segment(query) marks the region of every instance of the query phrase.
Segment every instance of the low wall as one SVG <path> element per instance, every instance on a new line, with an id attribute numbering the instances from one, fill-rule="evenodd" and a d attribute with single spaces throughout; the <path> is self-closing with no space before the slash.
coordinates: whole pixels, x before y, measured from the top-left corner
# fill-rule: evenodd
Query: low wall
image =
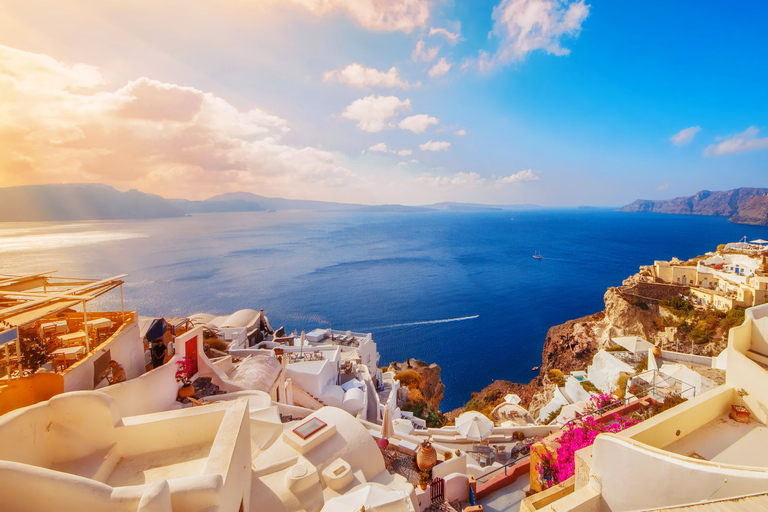
<path id="1" fill-rule="evenodd" d="M 62 375 L 53 373 L 39 373 L 31 376 L 11 380 L 6 386 L 0 387 L 0 415 L 13 410 L 47 400 L 58 394 L 63 393 L 64 389 L 64 379 Z"/>
<path id="2" fill-rule="evenodd" d="M 476 496 L 479 499 L 491 494 L 498 490 L 514 483 L 519 477 L 530 474 L 530 467 L 531 459 L 528 458 L 520 462 L 503 470 L 498 470 L 498 476 L 494 476 L 491 480 L 484 484 L 478 486 Z"/>
<path id="3" fill-rule="evenodd" d="M 176 403 L 176 399 L 180 385 L 175 379 L 177 368 L 176 362 L 180 357 L 176 355 L 163 365 L 144 374 L 137 378 L 100 389 L 98 390 L 114 398 L 122 417 L 126 417 L 164 411 L 181 406 Z"/>
<path id="4" fill-rule="evenodd" d="M 694 431 L 730 410 L 734 395 L 733 388 L 723 385 L 687 401 L 623 431 L 620 436 L 657 448 L 663 448 Z"/>
<path id="5" fill-rule="evenodd" d="M 714 362 L 716 358 L 704 356 L 689 354 L 665 350 L 662 350 L 662 359 L 699 364 L 711 367 L 715 366 Z"/>
<path id="6" fill-rule="evenodd" d="M 593 447 L 594 452 L 592 474 L 601 484 L 601 492 L 606 508 L 615 511 L 641 510 L 720 499 L 765 491 L 768 486 L 768 470 L 729 465 L 685 457 L 639 443 L 616 434 L 602 434 L 596 438 Z"/>
<path id="7" fill-rule="evenodd" d="M 492 434 L 487 440 L 490 442 L 510 442 L 514 441 L 513 434 L 517 432 L 522 432 L 527 437 L 544 437 L 560 429 L 560 426 L 554 425 L 530 425 L 532 426 L 510 427 L 494 427 Z M 420 438 L 427 438 L 435 436 L 440 436 L 435 439 L 442 443 L 461 443 L 465 444 L 469 441 L 457 433 L 454 427 L 445 427 L 443 428 L 433 428 L 414 430 L 412 436 Z"/>
<path id="8" fill-rule="evenodd" d="M 100 345 L 96 347 L 87 357 L 77 362 L 62 373 L 64 377 L 64 391 L 89 390 L 94 389 L 94 362 L 103 352 L 110 350 L 110 358 L 120 363 L 126 372 L 127 379 L 133 379 L 146 372 L 143 341 L 140 336 L 138 323 L 136 319 L 138 315 L 132 314 L 130 321 L 128 316 L 125 322 L 113 335 Z"/>

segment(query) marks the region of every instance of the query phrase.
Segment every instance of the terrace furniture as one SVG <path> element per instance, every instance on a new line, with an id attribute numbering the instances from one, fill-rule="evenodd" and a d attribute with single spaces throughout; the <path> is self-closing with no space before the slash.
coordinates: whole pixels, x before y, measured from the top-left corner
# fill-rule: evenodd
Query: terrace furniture
<path id="1" fill-rule="evenodd" d="M 58 336 L 58 340 L 65 344 L 67 347 L 71 347 L 81 345 L 85 342 L 85 332 L 81 331 L 79 331 L 72 333 Z"/>
<path id="2" fill-rule="evenodd" d="M 85 347 L 81 346 L 75 346 L 73 347 L 63 348 L 52 352 L 52 361 L 55 372 L 58 367 L 62 367 L 62 370 L 68 368 L 69 365 L 82 358 L 85 354 Z"/>

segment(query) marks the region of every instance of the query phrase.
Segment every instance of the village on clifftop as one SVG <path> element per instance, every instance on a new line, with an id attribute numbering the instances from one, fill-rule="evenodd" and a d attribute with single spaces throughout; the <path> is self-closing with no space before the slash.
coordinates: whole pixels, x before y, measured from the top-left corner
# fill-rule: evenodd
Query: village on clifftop
<path id="1" fill-rule="evenodd" d="M 662 311 L 666 319 L 653 340 L 614 329 L 583 369 L 567 373 L 553 368 L 546 373 L 547 401 L 535 410 L 527 410 L 518 395 L 508 394 L 490 412 L 466 411 L 451 424 L 436 428 L 408 409 L 409 376 L 381 366 L 373 334 L 320 328 L 292 333 L 273 328 L 264 312 L 246 308 L 223 317 L 202 313 L 183 318 L 145 318 L 122 301 L 127 274 L 99 280 L 54 276 L 55 272 L 0 276 L 0 504 L 2 511 L 210 512 L 215 511 L 315 512 L 536 511 L 716 510 L 718 505 L 746 510 L 768 505 L 768 240 L 740 241 L 688 261 L 656 261 L 625 282 L 622 291 L 638 308 Z M 107 293 L 120 294 L 121 311 L 99 311 L 94 300 Z M 720 343 L 704 331 L 712 317 L 727 327 Z"/>

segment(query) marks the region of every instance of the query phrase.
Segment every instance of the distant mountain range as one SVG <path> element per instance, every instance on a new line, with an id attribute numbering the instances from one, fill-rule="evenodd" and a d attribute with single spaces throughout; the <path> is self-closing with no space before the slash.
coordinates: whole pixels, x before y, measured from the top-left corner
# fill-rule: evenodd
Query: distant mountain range
<path id="1" fill-rule="evenodd" d="M 621 208 L 617 211 L 632 212 L 654 212 L 661 213 L 718 216 L 727 216 L 731 222 L 745 224 L 768 225 L 768 188 L 740 188 L 727 191 L 701 191 L 692 196 L 680 197 L 668 200 L 637 200 L 632 203 Z"/>
<path id="2" fill-rule="evenodd" d="M 167 199 L 157 195 L 131 190 L 127 192 L 121 192 L 108 185 L 98 184 L 48 184 L 0 188 L 0 222 L 97 220 L 140 219 L 175 217 L 200 213 L 229 212 L 251 212 L 269 210 L 348 211 L 371 212 L 421 212 L 441 210 L 475 211 L 494 210 L 513 210 L 539 208 L 535 205 L 487 205 L 468 203 L 452 203 L 448 202 L 422 206 L 386 205 L 368 205 L 309 200 L 298 200 L 266 197 L 246 192 L 221 194 L 202 201 L 193 201 L 182 199 Z"/>
<path id="3" fill-rule="evenodd" d="M 121 192 L 110 186 L 98 184 L 57 184 L 10 187 L 0 188 L 0 222 L 29 221 L 113 220 L 122 219 L 141 219 L 184 216 L 186 212 L 160 196 L 135 191 Z"/>

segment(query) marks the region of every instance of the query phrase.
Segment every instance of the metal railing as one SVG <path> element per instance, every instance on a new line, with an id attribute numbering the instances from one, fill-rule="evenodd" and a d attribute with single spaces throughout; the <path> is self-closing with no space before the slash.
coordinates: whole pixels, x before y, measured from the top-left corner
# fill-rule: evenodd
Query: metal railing
<path id="1" fill-rule="evenodd" d="M 517 458 L 506 462 L 503 466 L 499 467 L 487 472 L 480 476 L 476 479 L 479 484 L 487 483 L 491 479 L 498 475 L 502 470 L 504 475 L 508 475 L 507 471 L 509 467 L 514 465 L 530 457 L 530 452 Z"/>

